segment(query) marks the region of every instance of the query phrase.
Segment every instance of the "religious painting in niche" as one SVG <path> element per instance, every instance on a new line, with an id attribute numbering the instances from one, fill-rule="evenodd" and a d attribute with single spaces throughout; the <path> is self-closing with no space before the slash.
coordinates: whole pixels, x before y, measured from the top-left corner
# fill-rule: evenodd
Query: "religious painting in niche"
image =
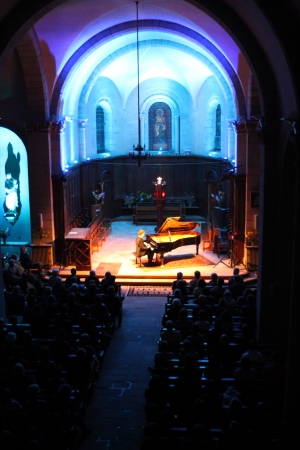
<path id="1" fill-rule="evenodd" d="M 13 244 L 22 245 L 27 245 L 31 240 L 30 205 L 28 174 L 28 163 L 27 152 L 23 142 L 14 132 L 0 125 L 0 196 L 1 200 L 0 229 L 7 231 L 6 238 L 7 245 Z"/>
<path id="2" fill-rule="evenodd" d="M 171 116 L 171 112 L 170 107 L 166 104 L 162 102 L 157 102 L 150 107 L 148 116 L 149 120 L 149 151 L 172 150 L 172 137 Z"/>
<path id="3" fill-rule="evenodd" d="M 19 218 L 21 211 L 21 207 L 19 182 L 20 170 L 20 153 L 15 154 L 11 143 L 8 143 L 7 150 L 7 159 L 5 163 L 5 181 L 4 185 L 5 193 L 5 197 L 3 205 L 5 219 L 12 225 L 16 223 Z"/>

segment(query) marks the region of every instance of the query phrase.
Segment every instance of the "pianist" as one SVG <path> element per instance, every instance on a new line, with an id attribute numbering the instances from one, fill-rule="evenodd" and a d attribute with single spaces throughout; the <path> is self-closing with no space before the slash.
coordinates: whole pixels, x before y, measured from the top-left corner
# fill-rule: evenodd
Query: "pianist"
<path id="1" fill-rule="evenodd" d="M 148 262 L 151 266 L 153 257 L 154 251 L 149 244 L 143 241 L 143 238 L 145 234 L 145 230 L 139 230 L 138 232 L 138 236 L 136 239 L 136 255 L 139 259 L 140 258 L 145 255 L 149 256 L 148 257 Z"/>

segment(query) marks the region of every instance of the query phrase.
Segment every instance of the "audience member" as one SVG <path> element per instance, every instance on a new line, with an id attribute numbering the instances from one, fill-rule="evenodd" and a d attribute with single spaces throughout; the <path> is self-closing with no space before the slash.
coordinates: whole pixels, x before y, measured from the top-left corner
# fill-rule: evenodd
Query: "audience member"
<path id="1" fill-rule="evenodd" d="M 198 327 L 200 333 L 204 334 L 206 335 L 211 326 L 210 322 L 207 319 L 206 321 L 206 316 L 205 312 L 206 311 L 200 310 L 198 314 L 198 317 L 196 322 L 195 322 Z"/>
<path id="2" fill-rule="evenodd" d="M 91 281 L 92 281 L 97 285 L 101 284 L 100 283 L 99 279 L 96 275 L 96 274 L 95 270 L 90 270 L 90 272 L 89 276 L 85 278 L 85 285 L 88 286 L 90 282 Z"/>
<path id="3" fill-rule="evenodd" d="M 201 275 L 200 270 L 199 272 L 198 270 L 194 272 L 194 278 L 190 281 L 188 286 L 191 288 L 195 288 L 198 284 L 199 278 L 200 280 Z"/>
<path id="4" fill-rule="evenodd" d="M 170 320 L 169 319 L 166 323 L 166 330 L 161 332 L 161 340 L 167 341 L 170 344 L 179 344 L 181 340 L 181 336 L 180 331 L 174 329 L 174 323 Z"/>
<path id="5" fill-rule="evenodd" d="M 193 290 L 193 295 L 196 300 L 201 294 L 202 294 L 203 290 L 206 286 L 206 283 L 204 279 L 200 278 L 197 283 L 197 284 Z"/>
<path id="6" fill-rule="evenodd" d="M 187 282 L 183 279 L 183 274 L 182 272 L 178 272 L 177 274 L 177 278 L 172 283 L 172 291 L 174 292 L 175 289 L 178 288 L 182 291 L 178 285 L 178 282 L 182 280 L 183 281 L 183 285 L 186 287 L 187 286 Z"/>
<path id="7" fill-rule="evenodd" d="M 60 276 L 60 269 L 58 268 L 53 268 L 52 271 L 51 275 L 49 276 L 48 285 L 50 286 L 54 286 L 56 279 L 56 278 Z"/>
<path id="8" fill-rule="evenodd" d="M 15 261 L 11 258 L 8 262 L 8 267 L 6 270 L 6 274 L 7 280 L 10 286 L 14 286 L 18 285 L 24 291 L 27 287 L 27 283 L 15 266 Z"/>
<path id="9" fill-rule="evenodd" d="M 228 278 L 228 283 L 227 281 L 228 286 L 230 286 L 234 284 L 234 278 L 235 276 L 239 276 L 240 270 L 240 269 L 236 267 L 235 266 L 233 270 L 233 274 L 232 276 Z M 241 276 L 240 279 L 241 277 L 241 282 L 243 282 L 243 280 Z"/>
<path id="10" fill-rule="evenodd" d="M 222 297 L 224 297 L 225 288 L 224 285 L 224 278 L 222 277 L 218 277 L 217 284 L 218 285 L 211 288 L 209 293 L 212 300 L 214 304 L 217 304 Z"/>
<path id="11" fill-rule="evenodd" d="M 42 275 L 42 263 L 40 262 L 36 262 L 32 261 L 30 257 L 27 253 L 27 249 L 26 246 L 21 246 L 20 249 L 20 260 L 21 264 L 25 270 L 28 270 L 32 268 L 38 270 L 38 275 Z"/>
<path id="12" fill-rule="evenodd" d="M 238 297 L 242 295 L 246 287 L 246 286 L 243 282 L 243 278 L 238 275 L 234 275 L 233 280 L 234 280 L 234 284 L 230 285 L 228 288 L 230 291 L 233 299 L 236 300 L 237 300 Z"/>
<path id="13" fill-rule="evenodd" d="M 211 277 L 209 283 L 208 281 L 208 286 L 217 286 L 218 284 L 218 277 L 217 273 L 211 273 Z"/>
<path id="14" fill-rule="evenodd" d="M 194 355 L 197 360 L 199 359 L 199 353 L 195 350 L 197 349 L 193 348 L 191 341 L 189 339 L 185 339 L 183 342 L 183 347 L 181 351 L 180 351 L 178 355 L 178 359 L 182 362 L 184 361 L 185 357 L 187 354 L 191 354 Z"/>
<path id="15" fill-rule="evenodd" d="M 80 279 L 77 275 L 77 271 L 76 268 L 71 268 L 71 274 L 67 277 L 66 278 L 65 283 L 67 287 L 70 287 L 73 283 L 80 284 Z"/>
<path id="16" fill-rule="evenodd" d="M 182 339 L 186 339 L 186 338 L 191 332 L 192 326 L 192 322 L 188 317 L 188 312 L 186 308 L 181 308 L 179 312 L 179 316 L 177 320 L 175 321 L 174 325 L 177 331 L 178 329 L 179 331 Z"/>
<path id="17" fill-rule="evenodd" d="M 162 359 L 162 362 L 165 367 L 168 367 L 168 361 L 175 358 L 175 356 L 173 352 L 169 351 L 169 346 L 167 341 L 162 340 L 160 343 L 160 351 L 154 355 L 160 355 Z"/>
<path id="18" fill-rule="evenodd" d="M 20 285 L 17 285 L 13 287 L 11 292 L 7 292 L 5 296 L 6 303 L 7 313 L 8 316 L 13 315 L 22 315 L 24 311 L 25 301 L 25 295 L 21 292 L 21 288 Z"/>

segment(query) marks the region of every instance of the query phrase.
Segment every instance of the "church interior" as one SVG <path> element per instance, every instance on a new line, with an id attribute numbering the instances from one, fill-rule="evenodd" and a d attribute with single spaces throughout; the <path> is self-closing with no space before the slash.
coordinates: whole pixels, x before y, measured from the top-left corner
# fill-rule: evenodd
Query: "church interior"
<path id="1" fill-rule="evenodd" d="M 278 346 L 285 356 L 286 370 L 283 417 L 295 426 L 297 420 L 294 413 L 299 404 L 299 376 L 298 353 L 300 338 L 297 270 L 299 249 L 299 105 L 298 28 L 300 24 L 300 7 L 298 1 L 238 0 L 168 0 L 109 0 L 14 0 L 0 7 L 0 159 L 3 209 L 0 219 L 2 255 L 18 253 L 21 245 L 26 245 L 33 258 L 42 261 L 49 274 L 56 267 L 66 276 L 73 266 L 83 278 L 93 269 L 103 278 L 110 262 L 121 285 L 170 285 L 179 269 L 191 280 L 197 267 L 206 280 L 214 270 L 227 280 L 236 265 L 249 285 L 255 280 L 256 302 L 256 340 L 265 345 Z M 136 259 L 135 238 L 140 227 L 159 248 L 153 267 L 147 267 L 147 261 Z M 166 227 L 170 217 L 189 224 L 189 231 Z M 1 315 L 5 317 L 4 286 L 1 286 Z M 187 263 L 184 256 L 198 258 L 198 267 Z M 90 443 L 86 448 L 104 448 Z M 165 235 L 162 246 L 159 235 Z"/>

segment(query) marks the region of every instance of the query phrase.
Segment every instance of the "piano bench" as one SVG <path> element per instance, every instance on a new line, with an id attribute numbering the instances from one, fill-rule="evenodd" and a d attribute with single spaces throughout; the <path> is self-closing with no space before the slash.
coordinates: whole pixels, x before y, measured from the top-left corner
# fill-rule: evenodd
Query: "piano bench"
<path id="1" fill-rule="evenodd" d="M 136 256 L 136 252 L 133 252 L 133 254 L 135 257 L 135 262 L 136 266 L 138 263 L 141 268 L 142 260 L 143 256 L 147 257 L 149 255 L 143 255 L 142 257 L 138 257 Z M 155 256 L 156 258 L 156 262 L 158 262 L 158 256 L 156 252 Z M 139 259 L 139 263 L 138 261 Z"/>
<path id="2" fill-rule="evenodd" d="M 138 257 L 136 254 L 136 252 L 133 252 L 133 254 L 135 257 L 135 263 L 137 266 L 138 262 L 140 267 L 141 267 L 142 263 L 142 261 L 143 256 L 147 256 L 148 255 L 143 255 L 142 257 Z M 138 261 L 139 259 L 139 262 Z"/>

